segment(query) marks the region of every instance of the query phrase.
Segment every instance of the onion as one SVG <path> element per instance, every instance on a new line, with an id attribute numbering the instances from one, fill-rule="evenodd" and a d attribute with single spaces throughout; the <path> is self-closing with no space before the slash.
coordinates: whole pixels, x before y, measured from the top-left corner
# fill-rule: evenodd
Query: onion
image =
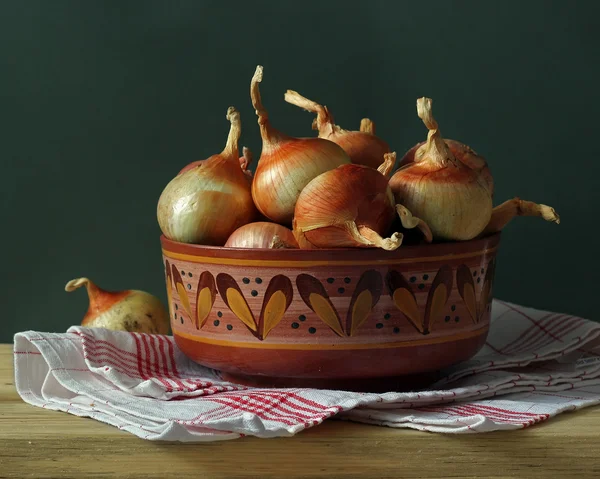
<path id="1" fill-rule="evenodd" d="M 449 240 L 467 240 L 478 236 L 484 229 L 490 220 L 492 209 L 492 193 L 490 189 L 490 183 L 480 169 L 473 169 L 456 158 L 439 133 L 438 126 L 432 115 L 431 106 L 432 101 L 428 98 L 420 98 L 417 102 L 417 113 L 429 130 L 427 142 L 416 151 L 414 161 L 396 171 L 390 182 L 396 201 L 407 207 L 411 212 L 426 222 L 431 229 L 434 238 Z"/>
<path id="2" fill-rule="evenodd" d="M 494 191 L 494 184 L 492 175 L 485 159 L 476 152 L 470 147 L 458 141 L 450 139 L 443 139 L 446 145 L 455 158 L 469 168 L 478 172 L 481 178 L 486 184 L 492 195 Z M 412 148 L 404 155 L 399 164 L 399 168 L 405 166 L 414 162 L 418 162 L 426 152 L 426 141 L 419 143 Z"/>
<path id="3" fill-rule="evenodd" d="M 78 278 L 68 282 L 64 289 L 69 293 L 83 286 L 87 289 L 89 304 L 88 310 L 83 319 L 81 325 L 88 327 L 94 327 L 133 332 L 165 334 L 169 333 L 169 315 L 158 298 L 146 292 L 134 290 L 128 290 L 116 292 L 104 291 L 87 278 Z"/>
<path id="4" fill-rule="evenodd" d="M 353 163 L 377 168 L 380 164 L 384 154 L 390 152 L 390 147 L 386 142 L 376 136 L 374 123 L 368 119 L 362 119 L 360 131 L 348 131 L 335 124 L 333 117 L 328 108 L 306 98 L 294 91 L 288 90 L 285 94 L 285 101 L 317 114 L 313 127 L 319 131 L 319 138 L 327 139 L 336 143 L 343 148 Z"/>
<path id="5" fill-rule="evenodd" d="M 243 149 L 243 156 L 240 157 L 239 160 L 240 167 L 245 175 L 248 177 L 249 181 L 253 180 L 252 179 L 252 172 L 248 169 L 251 162 L 252 162 L 253 156 L 250 149 L 244 146 Z M 180 170 L 179 175 L 194 168 L 199 165 L 204 164 L 207 160 L 197 160 L 190 163 Z"/>
<path id="6" fill-rule="evenodd" d="M 341 147 L 334 143 L 320 138 L 294 138 L 277 131 L 271 126 L 268 115 L 262 104 L 259 88 L 263 75 L 263 68 L 259 64 L 252 79 L 251 86 L 251 97 L 258 119 L 263 145 L 260 159 L 259 159 L 252 184 L 252 196 L 258 209 L 264 216 L 277 223 L 289 225 L 292 219 L 296 202 L 301 191 L 309 182 L 320 174 L 351 162 Z"/>
<path id="7" fill-rule="evenodd" d="M 284 248 L 298 248 L 298 244 L 291 230 L 285 227 L 275 223 L 265 222 L 254 222 L 243 226 L 234 231 L 225 244 L 225 247 L 246 248 L 269 248 L 273 249 Z"/>
<path id="8" fill-rule="evenodd" d="M 180 242 L 210 245 L 223 245 L 232 232 L 239 227 L 249 222 L 254 218 L 256 211 L 252 200 L 248 176 L 241 170 L 238 149 L 238 142 L 241 130 L 239 113 L 231 106 L 226 114 L 231 126 L 225 149 L 221 153 L 199 162 L 170 181 L 163 191 L 158 202 L 157 213 L 158 222 L 163 233 L 169 239 Z"/>
<path id="9" fill-rule="evenodd" d="M 378 171 L 363 165 L 348 164 L 324 173 L 313 180 L 304 188 L 296 204 L 293 228 L 294 234 L 301 248 L 375 247 L 379 247 L 388 250 L 394 250 L 401 245 L 403 234 L 395 233 L 389 238 L 382 237 L 389 229 L 395 217 L 395 204 L 393 194 L 388 184 L 388 178 Z"/>

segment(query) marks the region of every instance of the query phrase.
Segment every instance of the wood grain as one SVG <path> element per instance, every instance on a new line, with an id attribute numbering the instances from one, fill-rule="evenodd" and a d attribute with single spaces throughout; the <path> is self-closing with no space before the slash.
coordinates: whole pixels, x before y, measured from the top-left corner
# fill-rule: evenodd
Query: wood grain
<path id="1" fill-rule="evenodd" d="M 493 477 L 498 478 L 596 477 L 600 477 L 600 407 L 564 414 L 545 423 L 524 430 L 482 434 L 453 436 L 356 424 L 332 420 L 290 438 L 268 439 L 247 438 L 217 443 L 198 444 L 160 443 L 145 441 L 96 421 L 34 407 L 23 403 L 14 389 L 11 345 L 0 345 L 0 477 L 67 478 L 71 477 L 160 478 L 290 477 L 294 478 L 339 477 L 364 479 L 368 477 L 387 478 Z"/>

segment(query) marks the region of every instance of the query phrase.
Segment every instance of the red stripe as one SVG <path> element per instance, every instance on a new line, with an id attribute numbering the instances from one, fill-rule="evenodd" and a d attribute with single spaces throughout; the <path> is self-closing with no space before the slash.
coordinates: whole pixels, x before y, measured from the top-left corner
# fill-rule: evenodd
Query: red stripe
<path id="1" fill-rule="evenodd" d="M 156 339 L 158 343 L 161 356 L 162 363 L 163 369 L 163 375 L 168 378 L 170 377 L 167 364 L 167 358 L 165 352 L 164 344 L 160 337 L 157 337 Z M 171 392 L 174 390 L 173 389 L 172 385 L 169 385 L 167 392 Z"/>
<path id="2" fill-rule="evenodd" d="M 106 360 L 103 360 L 103 364 L 106 364 L 112 366 L 118 372 L 127 376 L 131 378 L 137 379 L 141 379 L 139 375 L 135 375 L 135 372 L 133 375 L 128 372 L 125 371 L 120 368 L 120 364 L 115 363 L 109 360 L 104 359 Z M 88 356 L 84 354 L 84 358 L 88 359 Z M 100 369 L 102 368 L 98 368 L 96 369 Z"/>
<path id="3" fill-rule="evenodd" d="M 269 404 L 270 410 L 276 409 L 277 410 L 290 415 L 297 418 L 302 419 L 307 419 L 314 420 L 314 412 L 310 415 L 303 414 L 297 410 L 291 408 L 286 406 L 282 403 Z M 312 412 L 311 410 L 307 412 Z"/>
<path id="4" fill-rule="evenodd" d="M 179 374 L 177 369 L 176 362 L 174 356 L 174 352 L 173 345 L 171 341 L 167 341 L 167 342 L 171 364 L 171 370 L 173 371 L 173 375 L 179 378 Z"/>
<path id="5" fill-rule="evenodd" d="M 101 345 L 90 344 L 84 343 L 83 348 L 84 352 L 89 352 L 91 356 L 97 356 L 105 355 L 117 360 L 122 363 L 123 367 L 137 367 L 137 362 L 132 359 L 126 358 L 121 357 L 116 351 L 112 350 Z"/>
<path id="6" fill-rule="evenodd" d="M 137 361 L 138 371 L 142 379 L 148 379 L 145 374 L 143 370 L 143 363 L 141 355 L 142 351 L 141 350 L 141 346 L 140 341 L 136 334 L 131 334 L 134 339 L 136 343 L 137 353 Z"/>
<path id="7" fill-rule="evenodd" d="M 29 354 L 36 355 L 40 355 L 43 353 L 38 352 L 20 351 L 14 351 L 14 354 Z"/>
<path id="8" fill-rule="evenodd" d="M 287 392 L 283 393 L 270 392 L 261 392 L 262 395 L 279 399 L 281 403 L 285 403 L 290 404 L 290 406 L 302 411 L 313 413 L 322 413 L 324 409 L 335 408 L 340 408 L 337 406 L 333 406 L 329 407 L 324 405 L 321 405 L 312 401 L 302 401 L 302 397 L 296 394 Z M 294 404 L 290 402 L 290 398 L 303 404 L 310 403 L 314 403 L 313 409 L 299 405 Z M 248 396 L 253 397 L 256 393 L 253 391 L 248 394 Z"/>
<path id="9" fill-rule="evenodd" d="M 134 364 L 125 362 L 121 360 L 118 356 L 113 355 L 113 353 L 109 351 L 99 350 L 101 351 L 94 350 L 90 350 L 90 348 L 84 348 L 84 356 L 90 362 L 101 363 L 104 361 L 103 357 L 107 357 L 116 361 L 121 365 L 119 366 L 132 371 L 136 368 Z"/>
<path id="10" fill-rule="evenodd" d="M 522 421 L 515 418 L 502 417 L 492 413 L 483 413 L 472 408 L 465 406 L 460 406 L 459 405 L 455 406 L 446 408 L 446 412 L 451 415 L 454 414 L 458 415 L 462 417 L 473 417 L 474 415 L 486 417 L 484 418 L 504 423 L 523 425 L 525 424 Z"/>
<path id="11" fill-rule="evenodd" d="M 575 321 L 569 321 L 569 323 L 563 326 L 563 330 L 557 331 L 564 336 L 571 333 L 576 330 L 585 324 L 586 320 L 576 317 L 570 317 L 570 319 L 575 319 Z M 553 343 L 554 341 L 550 339 L 546 338 L 546 341 L 536 346 L 536 348 L 540 349 L 545 347 Z"/>
<path id="12" fill-rule="evenodd" d="M 289 419 L 296 420 L 298 423 L 303 421 L 298 421 L 299 417 L 294 415 L 295 414 L 276 413 L 272 411 L 273 407 L 271 403 L 266 403 L 255 400 L 253 401 L 259 404 L 252 404 L 251 399 L 247 400 L 243 399 L 243 397 L 239 397 L 236 399 L 230 398 L 231 402 L 230 407 L 237 409 L 250 410 L 254 410 L 254 412 L 259 412 L 273 416 L 276 420 L 285 423 L 284 419 Z M 242 408 L 240 405 L 246 406 L 246 408 Z"/>
<path id="13" fill-rule="evenodd" d="M 193 418 L 188 421 L 193 422 L 203 423 L 203 419 L 200 418 L 206 418 L 217 415 L 226 409 L 230 409 L 225 405 L 221 405 L 204 414 L 200 414 Z M 183 420 L 176 418 L 169 418 L 169 421 L 179 421 L 183 422 Z"/>
<path id="14" fill-rule="evenodd" d="M 536 324 L 532 324 L 525 332 L 516 337 L 513 341 L 501 348 L 504 353 L 506 354 L 516 346 L 521 344 L 532 340 L 539 335 L 543 335 L 543 330 Z M 542 321 L 549 319 L 548 323 L 550 324 L 556 318 L 548 319 L 557 314 L 555 313 L 550 313 L 539 319 Z"/>
<path id="15" fill-rule="evenodd" d="M 254 407 L 250 408 L 244 408 L 237 404 L 231 404 L 221 399 L 217 398 L 211 398 L 211 401 L 217 402 L 221 404 L 224 404 L 235 410 L 248 411 L 254 409 L 253 413 L 262 418 L 268 420 L 279 422 L 288 425 L 292 426 L 297 425 L 297 422 L 292 422 L 284 418 L 275 418 L 267 417 L 267 414 L 257 410 Z"/>
<path id="16" fill-rule="evenodd" d="M 499 354 L 501 354 L 505 355 L 507 354 L 503 352 L 499 349 L 498 349 L 492 345 L 488 342 L 486 340 L 486 346 L 493 350 L 495 352 Z"/>
<path id="17" fill-rule="evenodd" d="M 480 409 L 489 410 L 508 415 L 517 416 L 522 417 L 520 416 L 539 417 L 545 414 L 540 414 L 524 412 L 520 412 L 512 411 L 491 406 L 469 403 L 467 405 L 479 408 Z"/>
<path id="18" fill-rule="evenodd" d="M 506 416 L 500 414 L 496 414 L 488 412 L 487 413 L 479 410 L 476 408 L 464 406 L 457 406 L 457 409 L 463 410 L 471 414 L 484 416 L 488 419 L 499 422 L 513 424 L 517 424 L 525 426 L 529 420 L 523 420 L 524 418 L 519 419 L 514 417 Z"/>
<path id="19" fill-rule="evenodd" d="M 176 363 L 174 357 L 173 345 L 171 341 L 166 339 L 164 336 L 159 336 L 160 341 L 166 343 L 169 357 L 170 361 L 166 363 L 172 372 L 169 376 L 171 380 L 173 380 L 177 386 L 179 390 L 183 391 L 187 390 L 186 386 L 179 379 L 179 375 L 177 370 Z"/>
<path id="20" fill-rule="evenodd" d="M 112 343 L 108 341 L 96 338 L 93 336 L 87 334 L 75 332 L 74 334 L 76 334 L 82 337 L 84 345 L 90 341 L 95 344 L 100 344 L 114 350 L 114 351 L 127 356 L 130 356 L 135 359 L 138 357 L 135 353 L 119 348 Z"/>
<path id="21" fill-rule="evenodd" d="M 286 392 L 285 394 L 293 398 L 297 401 L 321 410 L 328 408 L 335 408 L 341 410 L 341 406 L 335 405 L 331 406 L 327 406 L 311 400 L 305 398 L 294 392 Z M 259 393 L 268 395 L 281 394 L 268 390 L 261 390 L 259 391 L 252 391 L 253 394 Z"/>
<path id="22" fill-rule="evenodd" d="M 463 407 L 467 410 L 470 410 L 479 414 L 482 414 L 486 416 L 499 418 L 503 420 L 516 421 L 530 420 L 532 416 L 537 417 L 540 415 L 522 414 L 518 414 L 510 411 L 500 410 L 495 408 L 479 407 L 478 405 L 472 404 L 458 405 L 456 407 Z"/>
<path id="23" fill-rule="evenodd" d="M 140 354 L 142 362 L 142 366 L 145 370 L 146 378 L 150 379 L 154 376 L 154 372 L 152 371 L 151 364 L 151 353 L 149 350 L 148 345 L 143 339 L 143 335 L 136 333 L 132 333 L 136 339 L 136 343 L 139 339 L 139 343 L 143 349 L 143 351 L 138 348 L 138 353 L 143 353 Z"/>
<path id="24" fill-rule="evenodd" d="M 100 356 L 105 355 L 113 358 L 121 362 L 123 367 L 137 367 L 137 361 L 128 358 L 124 355 L 129 355 L 139 360 L 139 358 L 134 354 L 120 349 L 108 342 L 103 340 L 98 340 L 92 337 L 82 334 L 74 333 L 84 337 L 82 342 L 84 351 L 85 352 L 89 350 L 92 354 L 92 356 Z M 105 349 L 108 352 L 104 352 Z M 95 344 L 100 343 L 102 344 Z"/>
<path id="25" fill-rule="evenodd" d="M 526 314 L 522 311 L 502 301 L 499 301 L 507 307 L 518 313 L 522 316 L 538 326 L 538 327 L 544 331 L 550 336 L 554 337 L 557 341 L 561 341 L 562 342 L 560 338 L 556 337 L 550 332 L 546 330 L 546 328 L 539 323 L 539 320 L 535 320 L 535 319 Z"/>
<path id="26" fill-rule="evenodd" d="M 144 370 L 139 369 L 139 364 L 134 363 L 132 360 L 123 358 L 118 356 L 108 349 L 104 350 L 104 346 L 98 346 L 94 344 L 88 344 L 87 341 L 84 345 L 84 352 L 90 352 L 84 356 L 92 362 L 103 364 L 109 362 L 105 359 L 107 357 L 119 362 L 121 367 L 127 368 L 132 374 L 123 373 L 130 377 L 135 377 L 145 379 L 150 379 L 146 376 L 142 376 L 139 372 Z M 152 378 L 155 378 L 166 386 L 169 392 L 173 390 L 172 385 L 165 381 L 165 378 L 161 376 L 158 365 L 155 366 L 156 371 L 152 371 Z M 137 365 L 138 375 L 133 372 Z M 144 365 L 148 366 L 149 361 L 144 361 Z M 114 361 L 109 363 L 114 366 Z M 120 368 L 119 372 L 123 372 Z"/>
<path id="27" fill-rule="evenodd" d="M 286 417 L 290 417 L 295 418 L 313 421 L 321 420 L 329 414 L 329 413 L 321 411 L 308 411 L 312 415 L 307 415 L 299 413 L 298 410 L 292 409 L 296 405 L 288 403 L 290 407 L 283 405 L 284 401 L 276 402 L 269 401 L 265 404 L 271 411 L 276 410 L 285 413 Z M 253 401 L 258 401 L 255 397 Z"/>
<path id="28" fill-rule="evenodd" d="M 149 364 L 153 374 L 156 379 L 164 386 L 166 391 L 172 389 L 170 384 L 161 376 L 160 371 L 160 367 L 158 361 L 158 352 L 154 344 L 150 344 L 149 337 L 147 334 L 141 334 L 141 336 L 147 356 L 147 363 Z"/>
<path id="29" fill-rule="evenodd" d="M 540 348 L 539 344 L 548 344 L 556 342 L 552 337 L 548 337 L 548 335 L 541 334 L 527 344 L 522 344 L 515 348 L 510 353 L 516 353 Z M 581 319 L 576 317 L 563 314 L 555 317 L 552 325 L 548 328 L 555 335 L 561 334 L 568 325 L 573 323 L 573 319 Z"/>

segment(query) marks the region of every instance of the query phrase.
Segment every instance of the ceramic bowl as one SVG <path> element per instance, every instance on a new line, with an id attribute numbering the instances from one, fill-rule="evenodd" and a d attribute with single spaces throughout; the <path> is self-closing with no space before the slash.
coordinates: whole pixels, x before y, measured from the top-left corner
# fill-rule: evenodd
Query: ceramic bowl
<path id="1" fill-rule="evenodd" d="M 183 244 L 161 238 L 173 335 L 180 349 L 195 362 L 220 371 L 225 379 L 242 384 L 329 387 L 345 387 L 383 378 L 425 375 L 470 358 L 483 346 L 488 333 L 495 259 L 500 238 L 499 234 L 471 241 L 428 245 L 404 246 L 393 252 L 371 249 L 317 250 L 251 250 Z"/>

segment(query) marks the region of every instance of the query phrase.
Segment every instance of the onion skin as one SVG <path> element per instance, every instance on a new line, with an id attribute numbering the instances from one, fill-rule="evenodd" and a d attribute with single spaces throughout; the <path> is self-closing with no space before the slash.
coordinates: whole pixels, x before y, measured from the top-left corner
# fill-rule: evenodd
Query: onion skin
<path id="1" fill-rule="evenodd" d="M 392 250 L 400 246 L 402 238 L 398 233 L 389 238 L 381 238 L 389 229 L 395 217 L 395 206 L 392 192 L 388 185 L 388 179 L 376 170 L 366 166 L 350 164 L 341 166 L 317 177 L 304 188 L 297 202 L 294 218 L 294 234 L 301 248 L 377 247 Z"/>
<path id="2" fill-rule="evenodd" d="M 252 183 L 252 196 L 258 209 L 264 216 L 277 223 L 287 225 L 291 224 L 297 199 L 305 186 L 313 179 L 323 173 L 350 161 L 342 149 L 334 143 L 321 139 L 316 138 L 298 139 L 280 142 L 273 153 L 263 151 L 257 166 Z"/>
<path id="3" fill-rule="evenodd" d="M 465 168 L 448 167 L 440 170 L 432 170 L 423 165 L 415 164 L 400 169 L 391 177 L 390 184 L 396 202 L 401 204 L 427 223 L 431 230 L 434 238 L 446 240 L 466 240 L 473 239 L 481 233 L 490 220 L 492 207 L 491 195 L 485 184 L 478 178 L 477 174 Z"/>
<path id="4" fill-rule="evenodd" d="M 309 182 L 320 174 L 344 164 L 350 163 L 350 159 L 341 147 L 330 141 L 318 138 L 293 138 L 278 131 L 271 126 L 268 114 L 262 103 L 259 87 L 263 77 L 263 68 L 259 64 L 252 79 L 250 90 L 252 102 L 257 114 L 263 145 L 260 159 L 259 159 L 252 183 L 252 195 L 254 202 L 260 213 L 272 221 L 284 225 L 290 225 L 293 218 L 295 205 L 300 193 Z"/>
<path id="5" fill-rule="evenodd" d="M 228 111 L 228 117 L 232 124 L 226 147 L 221 153 L 200 161 L 172 179 L 162 192 L 157 207 L 157 216 L 160 227 L 164 235 L 171 240 L 186 243 L 222 246 L 234 230 L 252 221 L 257 213 L 252 200 L 249 177 L 241 170 L 237 144 L 240 134 L 239 113 L 231 107 Z"/>
<path id="6" fill-rule="evenodd" d="M 409 155 L 406 164 L 395 172 L 390 181 L 390 186 L 394 194 L 396 202 L 402 204 L 430 227 L 434 239 L 449 240 L 467 240 L 477 237 L 484 229 L 490 220 L 492 209 L 492 193 L 490 189 L 491 175 L 488 180 L 483 172 L 487 168 L 473 169 L 465 162 L 473 160 L 468 155 L 459 160 L 453 155 L 452 151 L 439 132 L 437 123 L 432 116 L 431 99 L 421 97 L 417 102 L 417 113 L 429 130 L 427 142 L 415 150 L 414 159 L 411 163 Z"/>
<path id="7" fill-rule="evenodd" d="M 327 136 L 318 136 L 334 142 L 340 146 L 347 154 L 351 158 L 352 163 L 371 167 L 376 169 L 379 165 L 384 154 L 390 152 L 390 147 L 386 142 L 375 136 L 358 131 L 351 131 L 342 130 L 334 132 Z"/>
<path id="8" fill-rule="evenodd" d="M 362 119 L 360 131 L 348 131 L 335 124 L 333 117 L 328 108 L 304 97 L 297 92 L 289 89 L 284 96 L 286 101 L 310 112 L 316 113 L 317 117 L 313 123 L 313 128 L 318 130 L 318 137 L 331 141 L 339 145 L 349 157 L 352 163 L 371 167 L 377 169 L 384 155 L 390 152 L 390 147 L 385 141 L 374 135 L 375 125 L 370 119 Z"/>
<path id="9" fill-rule="evenodd" d="M 78 288 L 85 286 L 88 292 L 89 302 L 88 310 L 81 322 L 82 326 L 103 328 L 120 331 L 139 332 L 153 334 L 169 334 L 169 315 L 158 298 L 146 292 L 135 290 L 128 290 L 116 292 L 111 292 L 103 290 L 86 278 L 78 278 L 67 283 L 64 290 L 71 292 Z"/>
<path id="10" fill-rule="evenodd" d="M 493 196 L 494 188 L 494 181 L 490 170 L 485 159 L 476 152 L 470 147 L 458 141 L 450 139 L 444 139 L 444 141 L 456 159 L 469 168 L 478 172 Z M 428 142 L 424 141 L 417 144 L 405 153 L 399 164 L 399 169 L 414 162 L 416 157 L 418 159 L 423 156 L 425 149 L 423 148 Z"/>
<path id="11" fill-rule="evenodd" d="M 243 226 L 234 231 L 225 244 L 225 247 L 240 248 L 264 248 L 271 249 L 275 247 L 295 248 L 299 247 L 292 231 L 285 227 L 275 223 L 265 222 L 254 222 Z"/>
<path id="12" fill-rule="evenodd" d="M 251 161 L 252 156 L 250 151 L 247 147 L 243 147 L 244 155 L 239 158 L 240 167 L 245 174 L 246 174 L 250 181 L 252 181 L 252 172 L 248 168 Z M 179 175 L 193 169 L 197 166 L 201 165 L 207 162 L 209 160 L 197 160 L 190 163 L 180 170 L 178 174 Z"/>

